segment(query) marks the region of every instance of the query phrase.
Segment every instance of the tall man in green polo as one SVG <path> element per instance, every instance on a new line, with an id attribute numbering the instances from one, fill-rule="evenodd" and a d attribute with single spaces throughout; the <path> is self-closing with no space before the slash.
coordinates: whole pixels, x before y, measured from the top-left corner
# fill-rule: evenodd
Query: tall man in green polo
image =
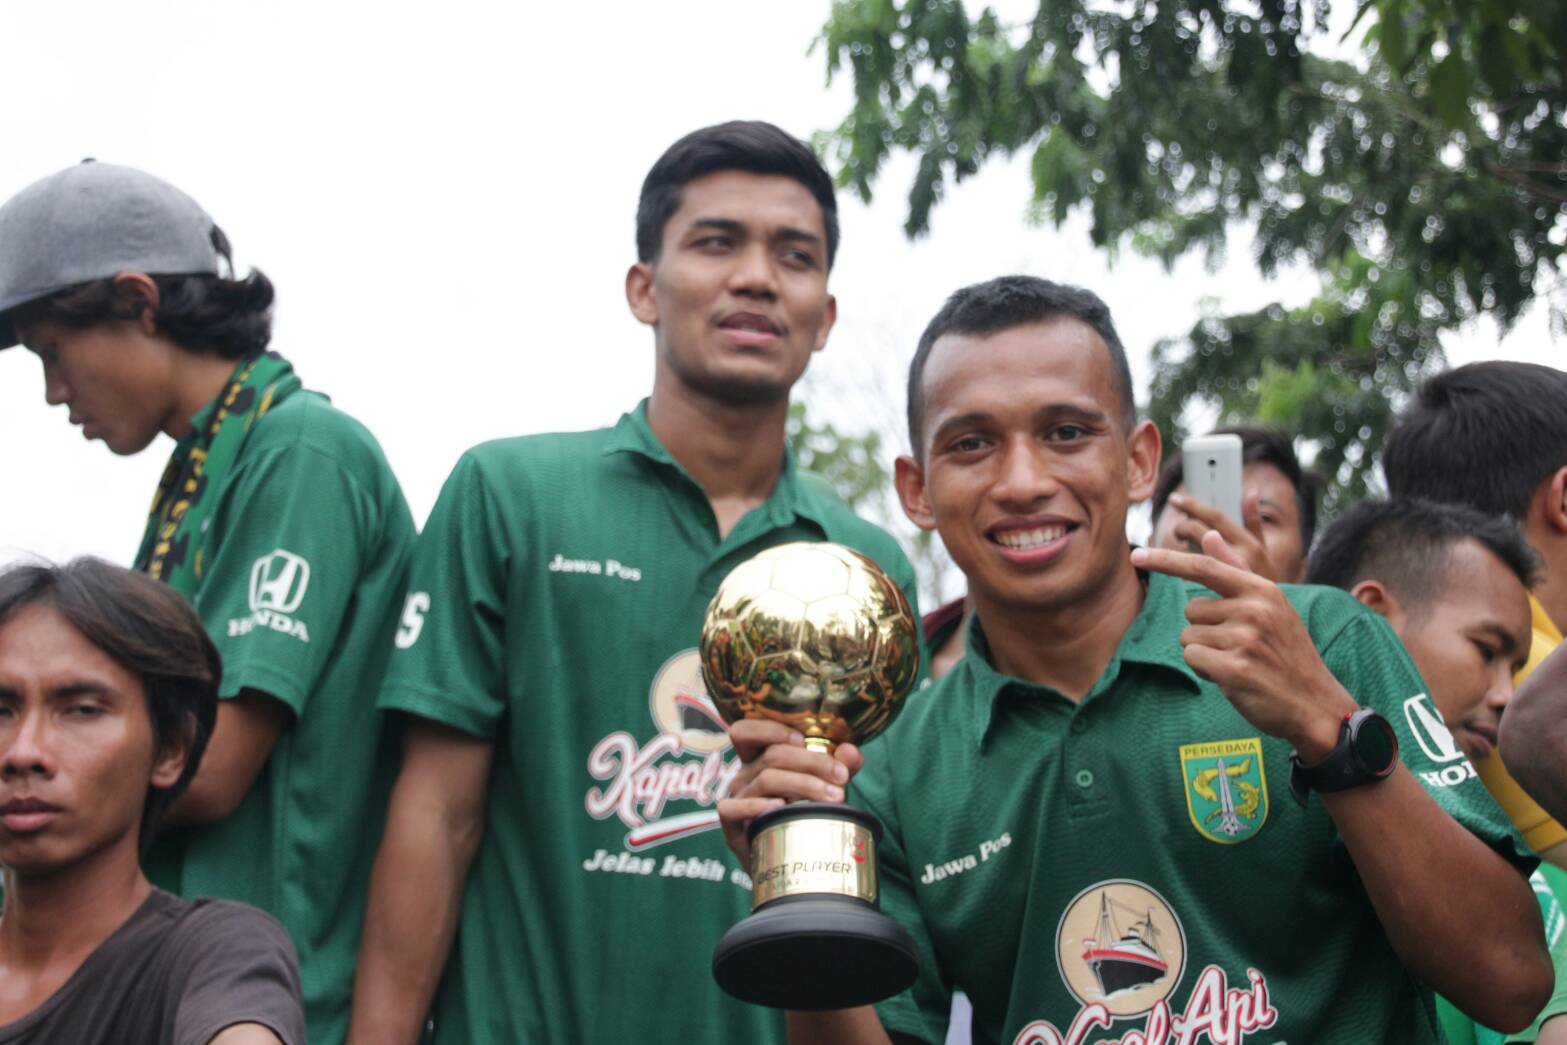
<path id="1" fill-rule="evenodd" d="M 192 198 L 159 178 L 129 168 L 87 161 L 36 182 L 0 207 L 0 348 L 21 342 L 41 359 L 47 402 L 68 407 L 71 421 L 119 455 L 140 453 L 162 432 L 176 440 L 135 563 L 185 596 L 199 613 L 225 663 L 215 732 L 194 781 L 164 818 L 170 827 L 145 860 L 153 883 L 187 898 L 206 896 L 251 903 L 282 921 L 299 953 L 309 1040 L 327 1045 L 343 1040 L 372 850 L 391 777 L 374 702 L 390 648 L 415 530 L 401 490 L 372 434 L 318 393 L 304 389 L 288 360 L 269 350 L 274 287 L 260 271 L 235 279 L 226 236 Z"/>
<path id="2" fill-rule="evenodd" d="M 1150 495 L 1161 455 L 1157 429 L 1136 419 L 1127 366 L 1107 310 L 1093 294 L 1027 277 L 1007 277 L 958 291 L 927 328 L 910 369 L 911 456 L 898 460 L 897 484 L 907 514 L 938 532 L 967 577 L 976 610 L 968 654 L 865 754 L 840 748 L 834 761 L 783 745 L 769 723 L 738 723 L 731 732 L 745 765 L 721 814 L 735 844 L 750 816 L 783 797 L 823 798 L 824 782 L 864 764 L 853 793 L 887 828 L 879 853 L 883 908 L 913 933 L 925 960 L 915 987 L 875 1008 L 791 1016 L 792 1041 L 941 1041 L 949 993 L 960 988 L 973 1000 L 975 1040 L 1033 1045 L 1323 1043 L 1373 1045 L 1438 1041 L 1431 987 L 1492 1026 L 1524 1027 L 1550 994 L 1552 973 L 1518 841 L 1477 780 L 1426 791 L 1419 773 L 1434 768 L 1404 724 L 1403 705 L 1424 686 L 1385 622 L 1338 590 L 1278 586 L 1251 573 L 1213 531 L 1202 540 L 1206 554 L 1129 548 L 1124 534 L 1127 506 Z"/>
<path id="3" fill-rule="evenodd" d="M 705 607 L 727 571 L 766 546 L 797 540 L 843 542 L 873 556 L 913 597 L 913 571 L 892 540 L 796 470 L 783 441 L 790 389 L 828 339 L 836 309 L 826 283 L 838 240 L 833 183 L 808 148 L 770 124 L 730 123 L 697 131 L 674 144 L 647 174 L 637 212 L 637 260 L 626 276 L 630 311 L 654 332 L 652 396 L 607 430 L 504 440 L 473 448 L 451 474 L 418 545 L 402 631 L 381 705 L 408 716 L 404 760 L 376 867 L 357 983 L 352 1041 L 380 1045 L 414 1041 L 431 1013 L 438 1043 L 780 1041 L 782 1017 L 723 996 L 705 969 L 715 940 L 748 911 L 749 882 L 724 848 L 715 808 L 739 765 L 700 678 L 696 644 Z"/>

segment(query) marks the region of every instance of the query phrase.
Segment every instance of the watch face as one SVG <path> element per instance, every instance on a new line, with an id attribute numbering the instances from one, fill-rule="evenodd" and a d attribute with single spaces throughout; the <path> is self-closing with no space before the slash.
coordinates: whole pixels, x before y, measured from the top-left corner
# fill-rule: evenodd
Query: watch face
<path id="1" fill-rule="evenodd" d="M 1382 716 L 1372 713 L 1359 722 L 1353 738 L 1354 749 L 1357 757 L 1366 771 L 1377 776 L 1383 775 L 1392 769 L 1397 756 L 1397 741 L 1390 725 Z"/>

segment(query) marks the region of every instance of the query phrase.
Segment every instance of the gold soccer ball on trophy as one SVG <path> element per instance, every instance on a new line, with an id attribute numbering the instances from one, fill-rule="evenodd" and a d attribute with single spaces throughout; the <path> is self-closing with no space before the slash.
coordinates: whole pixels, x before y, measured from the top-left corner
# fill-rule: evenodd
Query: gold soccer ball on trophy
<path id="1" fill-rule="evenodd" d="M 731 723 L 743 718 L 770 718 L 801 731 L 809 748 L 829 752 L 842 741 L 862 743 L 881 733 L 892 721 L 917 678 L 920 658 L 916 619 L 902 591 L 871 559 L 839 544 L 800 542 L 771 547 L 737 566 L 722 582 L 707 611 L 700 642 L 702 673 L 709 694 L 723 718 Z"/>

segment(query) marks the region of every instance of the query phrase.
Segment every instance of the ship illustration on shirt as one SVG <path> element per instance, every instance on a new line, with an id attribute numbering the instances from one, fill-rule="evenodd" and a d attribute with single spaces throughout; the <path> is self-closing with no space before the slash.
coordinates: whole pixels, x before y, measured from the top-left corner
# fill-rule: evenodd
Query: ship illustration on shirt
<path id="1" fill-rule="evenodd" d="M 1118 930 L 1112 912 L 1112 904 L 1117 908 L 1125 907 L 1102 892 L 1100 899 L 1100 910 L 1096 936 L 1083 940 L 1085 948 L 1082 957 L 1093 973 L 1103 996 L 1109 998 L 1127 991 L 1135 991 L 1164 979 L 1170 970 L 1159 948 L 1159 933 L 1153 922 L 1152 910 L 1144 912 L 1124 934 Z M 1126 908 L 1128 916 L 1136 917 L 1136 912 Z"/>

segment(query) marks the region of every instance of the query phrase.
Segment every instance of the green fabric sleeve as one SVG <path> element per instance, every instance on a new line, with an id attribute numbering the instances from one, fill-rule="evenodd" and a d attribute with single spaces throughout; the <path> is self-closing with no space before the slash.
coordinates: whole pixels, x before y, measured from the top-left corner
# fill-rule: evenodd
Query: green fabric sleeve
<path id="1" fill-rule="evenodd" d="M 920 970 L 915 984 L 908 990 L 876 1006 L 881 1023 L 889 1033 L 902 1033 L 932 1044 L 945 1041 L 951 1004 L 951 988 L 943 981 L 932 944 L 915 897 L 911 871 L 901 845 L 901 835 L 889 767 L 895 757 L 883 741 L 867 747 L 865 764 L 851 786 L 850 802 L 876 815 L 885 829 L 877 848 L 877 867 L 881 909 L 909 932 L 918 951 Z"/>
<path id="2" fill-rule="evenodd" d="M 1355 614 L 1329 641 L 1322 651 L 1325 664 L 1360 705 L 1377 709 L 1391 723 L 1398 738 L 1400 758 L 1437 803 L 1466 828 L 1494 848 L 1527 875 L 1538 862 L 1452 741 L 1411 658 L 1385 619 L 1368 611 Z"/>
<path id="3" fill-rule="evenodd" d="M 507 581 L 511 558 L 502 517 L 486 484 L 480 464 L 470 455 L 464 455 L 448 479 L 414 548 L 409 588 L 379 706 L 437 721 L 481 738 L 493 738 L 506 706 L 504 647 Z"/>
<path id="4" fill-rule="evenodd" d="M 330 660 L 367 551 L 362 535 L 378 531 L 377 506 L 350 474 L 332 457 L 307 446 L 290 446 L 266 451 L 246 460 L 234 474 L 211 521 L 211 536 L 202 546 L 195 606 L 222 656 L 224 667 L 220 696 L 231 699 L 245 689 L 261 690 L 286 704 L 298 717 Z"/>

